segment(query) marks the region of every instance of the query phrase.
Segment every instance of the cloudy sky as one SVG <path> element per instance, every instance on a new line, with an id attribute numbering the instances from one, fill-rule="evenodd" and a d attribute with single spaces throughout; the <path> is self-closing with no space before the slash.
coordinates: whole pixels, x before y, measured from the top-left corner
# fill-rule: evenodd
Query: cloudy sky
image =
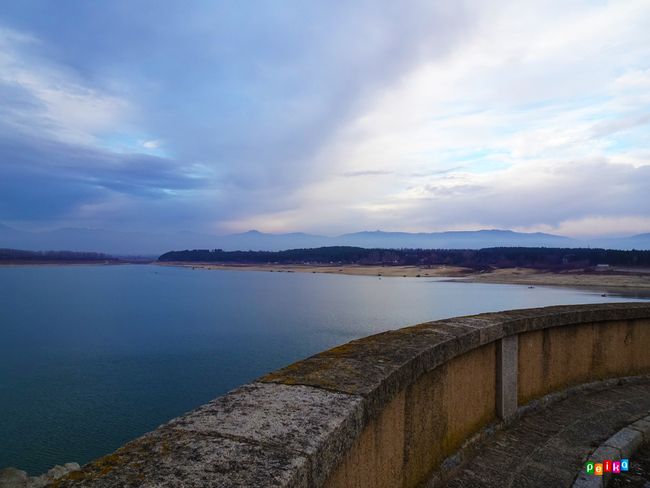
<path id="1" fill-rule="evenodd" d="M 274 233 L 301 231 L 329 235 L 368 230 L 427 232 L 491 228 L 547 232 L 576 237 L 631 235 L 650 231 L 650 3 L 646 0 L 593 1 L 563 0 L 410 1 L 362 0 L 224 2 L 41 0 L 3 0 L 0 4 L 0 222 L 25 231 L 73 227 L 224 234 L 254 229 Z"/>

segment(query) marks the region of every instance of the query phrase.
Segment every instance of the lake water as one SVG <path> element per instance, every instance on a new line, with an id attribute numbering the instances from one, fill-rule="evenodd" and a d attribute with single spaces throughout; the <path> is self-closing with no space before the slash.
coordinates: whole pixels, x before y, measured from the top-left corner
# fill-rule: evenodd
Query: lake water
<path id="1" fill-rule="evenodd" d="M 494 311 L 552 305 L 637 300 L 647 297 L 599 296 L 605 291 L 450 282 L 432 278 L 397 278 L 315 274 L 214 271 L 152 266 L 0 267 L 0 468 L 14 466 L 36 476 L 65 461 L 85 463 L 109 453 L 125 443 L 171 419 L 264 374 L 321 351 L 367 335 L 438 319 Z"/>

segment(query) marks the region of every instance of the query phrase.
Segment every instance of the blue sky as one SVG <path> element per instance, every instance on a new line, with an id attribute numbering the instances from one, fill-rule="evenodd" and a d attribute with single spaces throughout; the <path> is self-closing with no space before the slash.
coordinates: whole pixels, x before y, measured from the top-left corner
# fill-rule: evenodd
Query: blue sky
<path id="1" fill-rule="evenodd" d="M 288 1 L 226 2 L 114 1 L 108 2 L 7 0 L 0 3 L 0 222 L 26 231 L 76 227 L 173 232 L 188 230 L 217 234 L 257 230 L 274 233 L 301 231 L 329 235 L 366 230 L 421 232 L 491 228 L 548 232 L 577 237 L 632 235 L 650 231 L 650 4 L 646 0 L 521 2 L 512 0 L 470 1 Z"/>

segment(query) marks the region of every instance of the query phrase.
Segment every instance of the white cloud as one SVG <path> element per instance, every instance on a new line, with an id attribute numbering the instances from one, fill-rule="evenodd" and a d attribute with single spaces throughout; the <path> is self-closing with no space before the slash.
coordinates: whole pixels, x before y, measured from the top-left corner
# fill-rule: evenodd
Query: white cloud
<path id="1" fill-rule="evenodd" d="M 162 141 L 160 140 L 148 140 L 150 141 L 144 140 L 139 140 L 138 142 L 141 147 L 148 149 L 154 149 L 158 148 L 162 145 Z"/>
<path id="2" fill-rule="evenodd" d="M 629 72 L 617 78 L 614 82 L 625 88 L 629 88 L 650 89 L 650 69 L 645 70 L 640 70 Z"/>
<path id="3" fill-rule="evenodd" d="M 642 66 L 650 55 L 650 4 L 629 0 L 594 4 L 582 2 L 475 2 L 479 21 L 473 33 L 447 57 L 422 64 L 376 98 L 366 111 L 344 130 L 311 161 L 311 166 L 331 168 L 327 177 L 298 194 L 304 210 L 282 220 L 284 230 L 303 228 L 316 212 L 326 228 L 336 220 L 319 214 L 320 207 L 347 221 L 347 230 L 366 228 L 429 231 L 446 230 L 467 224 L 507 228 L 529 220 L 528 227 L 545 226 L 576 235 L 591 225 L 593 234 L 608 233 L 612 219 L 618 219 L 617 230 L 626 226 L 635 233 L 647 219 L 637 216 L 592 218 L 589 205 L 596 199 L 583 190 L 576 191 L 575 201 L 555 189 L 581 188 L 582 182 L 604 190 L 602 198 L 624 197 L 606 185 L 615 181 L 618 173 L 632 200 L 646 197 L 626 179 L 633 169 L 650 165 L 647 143 L 650 138 L 648 108 L 638 104 L 650 94 L 650 72 Z M 622 212 L 634 212 L 633 206 L 611 204 Z M 450 217 L 424 216 L 429 208 L 434 212 L 443 212 Z M 535 208 L 519 202 L 529 195 Z M 366 178 L 342 178 L 336 175 L 362 175 Z M 603 181 L 599 173 L 607 174 L 610 181 Z M 607 201 L 598 210 L 607 213 Z M 454 167 L 453 173 L 436 174 Z M 471 215 L 474 207 L 481 220 Z M 574 222 L 577 231 L 569 232 Z"/>
<path id="4" fill-rule="evenodd" d="M 511 230 L 523 232 L 544 232 L 549 233 L 582 239 L 586 239 L 596 237 L 626 237 L 643 233 L 647 233 L 650 228 L 650 217 L 614 217 L 593 216 L 575 220 L 566 220 L 555 226 L 549 225 L 539 225 L 527 227 L 516 227 Z"/>
<path id="5" fill-rule="evenodd" d="M 145 187 L 155 193 L 181 174 L 190 179 L 209 180 L 211 190 L 196 199 L 196 222 L 226 230 L 303 231 L 331 234 L 369 229 L 427 231 L 487 228 L 547 229 L 573 235 L 577 233 L 640 232 L 647 221 L 647 168 L 650 164 L 650 5 L 647 0 L 522 2 L 514 0 L 467 0 L 453 4 L 453 15 L 446 15 L 433 2 L 396 7 L 387 1 L 367 15 L 363 5 L 349 4 L 322 25 L 333 26 L 305 36 L 301 15 L 312 15 L 309 6 L 291 13 L 297 21 L 282 25 L 282 34 L 262 15 L 249 39 L 251 25 L 232 25 L 235 36 L 222 35 L 198 6 L 191 18 L 201 17 L 210 35 L 192 37 L 203 30 L 191 23 L 176 26 L 193 41 L 174 40 L 174 50 L 145 28 L 139 41 L 144 51 L 133 50 L 134 61 L 124 60 L 123 53 L 131 51 L 130 39 L 110 55 L 120 84 L 140 105 L 129 104 L 123 91 L 110 90 L 35 54 L 39 39 L 7 30 L 0 31 L 0 85 L 21 95 L 19 104 L 0 92 L 0 123 L 13 129 L 74 144 L 98 146 L 112 156 L 144 155 L 161 157 L 178 170 L 162 183 L 147 171 Z M 128 213 L 127 207 L 89 203 L 82 216 Z M 114 73 L 88 49 L 86 73 Z M 150 59 L 157 59 L 131 79 L 136 67 Z M 129 123 L 137 118 L 141 131 L 129 130 Z M 168 201 L 181 201 L 178 188 Z"/>
<path id="6" fill-rule="evenodd" d="M 43 59 L 33 60 L 25 52 L 40 42 L 35 38 L 0 27 L 0 83 L 7 89 L 20 90 L 25 103 L 6 115 L 4 122 L 12 125 L 16 129 L 49 137 L 62 141 L 78 144 L 92 144 L 97 142 L 96 133 L 114 130 L 123 122 L 131 107 L 129 103 L 120 98 L 89 87 L 75 78 L 74 74 L 60 66 L 53 66 Z"/>

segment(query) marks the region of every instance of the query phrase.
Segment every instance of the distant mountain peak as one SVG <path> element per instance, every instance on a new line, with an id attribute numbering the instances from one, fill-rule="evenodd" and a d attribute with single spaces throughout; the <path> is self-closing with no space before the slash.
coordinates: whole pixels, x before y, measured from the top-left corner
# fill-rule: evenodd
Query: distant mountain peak
<path id="1" fill-rule="evenodd" d="M 69 228 L 43 232 L 20 231 L 0 222 L 0 248 L 7 248 L 36 251 L 41 250 L 69 250 L 77 252 L 101 252 L 114 255 L 158 255 L 172 250 L 193 249 L 255 250 L 274 251 L 332 246 L 349 246 L 370 248 L 453 249 L 477 249 L 495 247 L 601 247 L 609 249 L 650 249 L 650 233 L 636 235 L 631 237 L 581 240 L 539 232 L 533 233 L 521 233 L 510 230 L 486 229 L 475 231 L 455 231 L 420 233 L 373 231 L 365 231 L 330 237 L 303 233 L 267 234 L 254 229 L 243 233 L 218 236 L 185 231 L 171 235 L 145 232 L 128 232 L 97 229 Z"/>
<path id="2" fill-rule="evenodd" d="M 495 229 L 483 229 L 474 232 L 484 233 L 499 234 L 515 234 L 515 232 L 511 230 Z M 463 231 L 466 232 L 473 232 L 471 231 Z M 522 233 L 520 234 L 524 234 L 526 233 Z"/>

